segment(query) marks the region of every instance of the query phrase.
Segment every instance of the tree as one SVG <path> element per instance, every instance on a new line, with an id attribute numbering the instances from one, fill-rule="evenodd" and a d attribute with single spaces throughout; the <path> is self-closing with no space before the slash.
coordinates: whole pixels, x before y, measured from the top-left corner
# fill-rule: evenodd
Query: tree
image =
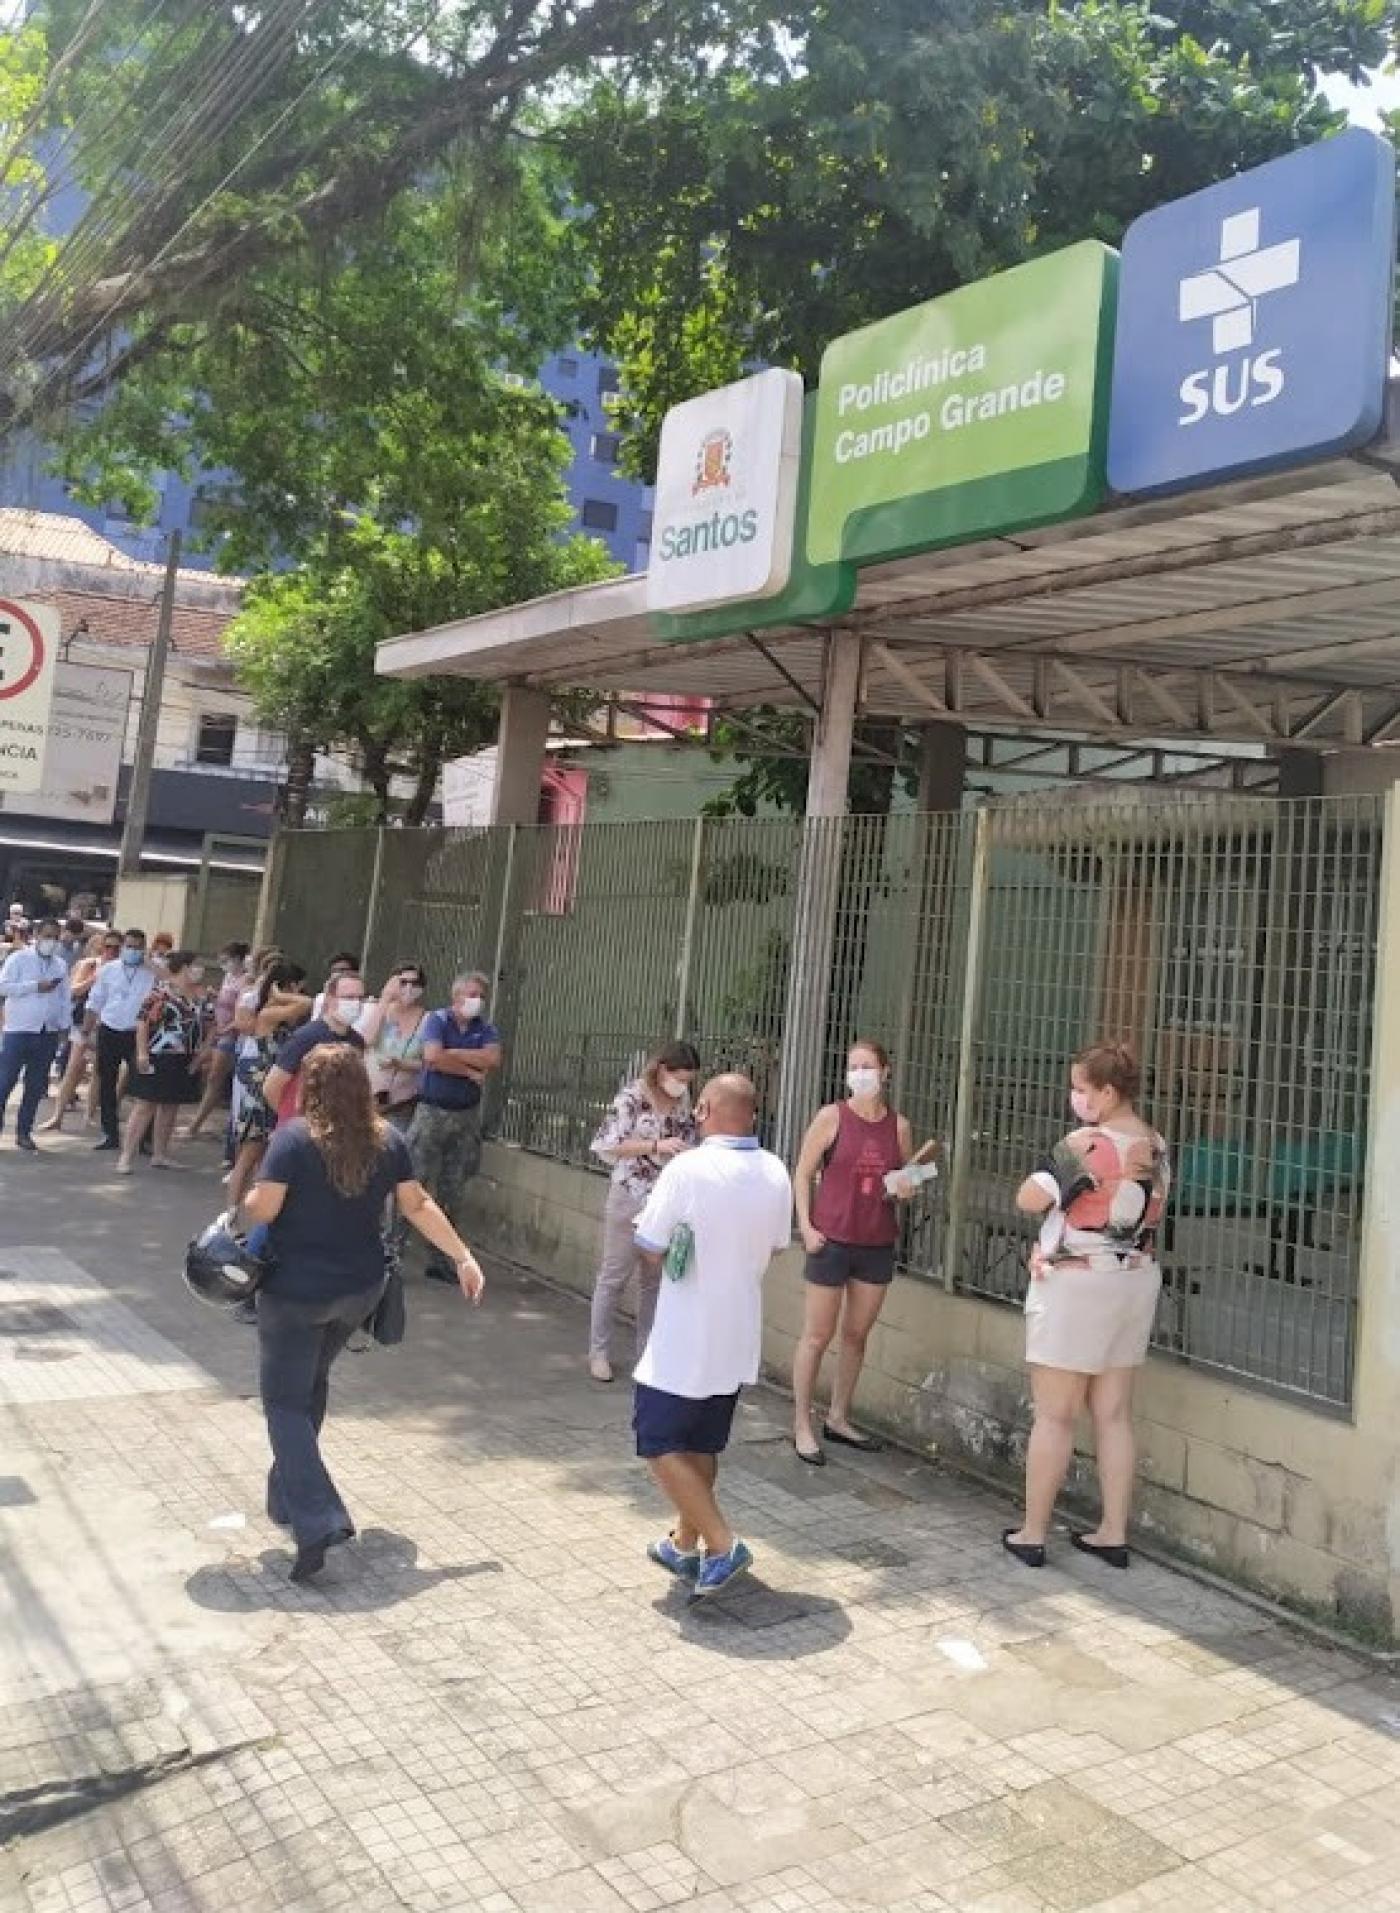
<path id="1" fill-rule="evenodd" d="M 792 52 L 783 70 L 724 70 L 661 94 L 608 75 L 571 116 L 565 136 L 599 269 L 591 287 L 590 324 L 623 366 L 619 412 L 630 470 L 650 473 L 660 419 L 671 404 L 762 361 L 795 365 L 814 383 L 825 343 L 851 328 L 1085 236 L 1115 243 L 1138 212 L 1324 135 L 1339 123 L 1316 89 L 1320 72 L 1362 78 L 1392 53 L 1400 12 L 1398 0 L 1199 0 L 1158 11 L 1137 0 L 1033 0 L 826 0 L 783 10 Z"/>
<path id="2" fill-rule="evenodd" d="M 65 118 L 79 129 L 68 155 L 79 183 L 92 199 L 89 213 L 18 317 L 7 345 L 10 421 L 108 391 L 193 318 L 215 318 L 265 267 L 296 264 L 311 272 L 350 237 L 371 232 L 402 200 L 453 167 L 491 193 L 494 158 L 524 132 L 546 98 L 598 71 L 696 73 L 711 70 L 732 50 L 767 39 L 763 7 L 750 0 L 297 0 L 269 7 L 208 6 L 207 0 L 103 0 L 41 0 L 37 10 L 60 76 L 47 102 L 49 121 Z M 38 400 L 23 388 L 38 376 Z"/>
<path id="3" fill-rule="evenodd" d="M 462 285 L 463 222 L 484 215 L 480 194 L 459 192 L 451 179 L 400 203 L 375 232 L 346 243 L 313 281 L 287 265 L 253 275 L 220 316 L 174 327 L 88 423 L 73 426 L 62 447 L 65 469 L 78 494 L 149 506 L 153 471 L 223 471 L 225 482 L 205 498 L 205 519 L 224 565 L 254 570 L 246 611 L 231 633 L 232 655 L 263 716 L 292 740 L 288 811 L 303 810 L 313 753 L 341 744 L 353 750 L 385 821 L 395 779 L 415 780 L 406 820 L 423 820 L 444 758 L 477 749 L 494 734 L 495 695 L 463 678 L 408 682 L 375 677 L 374 646 L 384 639 L 610 574 L 615 567 L 601 544 L 566 536 L 571 517 L 562 479 L 569 455 L 556 404 L 526 374 L 547 350 L 573 335 L 581 260 L 546 161 L 526 148 L 493 203 L 486 231 L 471 234 L 472 278 Z"/>

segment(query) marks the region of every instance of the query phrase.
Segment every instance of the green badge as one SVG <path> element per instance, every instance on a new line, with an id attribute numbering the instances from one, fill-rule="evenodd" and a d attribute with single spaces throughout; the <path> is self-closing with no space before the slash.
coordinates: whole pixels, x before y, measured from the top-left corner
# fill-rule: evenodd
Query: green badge
<path id="1" fill-rule="evenodd" d="M 811 565 L 865 564 L 1074 516 L 1092 509 L 1104 494 L 1104 455 L 1118 255 L 1091 240 L 971 285 L 835 340 L 823 357 L 813 448 L 806 553 Z"/>

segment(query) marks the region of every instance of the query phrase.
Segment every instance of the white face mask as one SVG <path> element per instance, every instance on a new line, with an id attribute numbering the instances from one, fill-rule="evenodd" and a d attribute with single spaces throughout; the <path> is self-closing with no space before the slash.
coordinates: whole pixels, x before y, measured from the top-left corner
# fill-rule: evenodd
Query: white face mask
<path id="1" fill-rule="evenodd" d="M 848 1090 L 853 1097 L 873 1097 L 879 1094 L 882 1086 L 882 1074 L 879 1069 L 867 1067 L 854 1067 L 849 1070 L 846 1078 Z"/>
<path id="2" fill-rule="evenodd" d="M 457 1000 L 455 1007 L 459 1015 L 468 1020 L 472 1020 L 483 1015 L 485 1008 L 485 1001 L 480 995 L 461 998 Z"/>
<path id="3" fill-rule="evenodd" d="M 664 1094 L 673 1100 L 678 1100 L 687 1092 L 689 1085 L 685 1078 L 663 1072 L 659 1078 L 659 1085 Z"/>
<path id="4" fill-rule="evenodd" d="M 365 1000 L 361 997 L 338 997 L 328 999 L 325 1006 L 325 1014 L 328 1019 L 343 1023 L 352 1027 L 362 1013 Z"/>
<path id="5" fill-rule="evenodd" d="M 401 986 L 401 996 L 406 1002 L 415 1003 L 421 1000 L 424 994 L 424 987 L 417 983 L 406 983 Z"/>
<path id="6" fill-rule="evenodd" d="M 190 982 L 197 985 L 203 981 L 205 974 L 205 970 L 203 964 L 197 964 L 189 967 L 186 973 Z"/>
<path id="7" fill-rule="evenodd" d="M 51 957 L 54 953 L 56 948 L 56 940 L 50 937 L 46 937 L 36 940 L 36 948 L 39 955 L 45 958 Z"/>
<path id="8" fill-rule="evenodd" d="M 1070 1107 L 1075 1118 L 1082 1123 L 1091 1124 L 1096 1120 L 1091 1110 L 1088 1093 L 1074 1089 L 1070 1096 Z"/>

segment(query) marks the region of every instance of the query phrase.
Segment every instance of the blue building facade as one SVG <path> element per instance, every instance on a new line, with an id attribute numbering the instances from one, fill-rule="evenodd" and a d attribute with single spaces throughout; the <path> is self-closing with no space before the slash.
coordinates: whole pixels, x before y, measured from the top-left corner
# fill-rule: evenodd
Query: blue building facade
<path id="1" fill-rule="evenodd" d="M 566 479 L 577 528 L 599 538 L 628 570 L 646 567 L 651 529 L 651 489 L 623 477 L 617 468 L 619 445 L 607 411 L 607 397 L 616 387 L 616 371 L 606 359 L 582 349 L 550 358 L 540 370 L 541 385 L 560 403 L 573 457 Z M 133 558 L 158 562 L 164 556 L 168 531 L 178 528 L 184 536 L 183 566 L 212 569 L 215 554 L 203 546 L 201 521 L 209 500 L 231 482 L 227 475 L 212 472 L 191 483 L 172 473 L 158 475 L 159 507 L 154 525 L 136 525 L 116 507 L 105 509 L 80 504 L 50 469 L 53 453 L 41 439 L 26 435 L 6 445 L 0 455 L 0 506 L 36 509 L 76 517 Z"/>

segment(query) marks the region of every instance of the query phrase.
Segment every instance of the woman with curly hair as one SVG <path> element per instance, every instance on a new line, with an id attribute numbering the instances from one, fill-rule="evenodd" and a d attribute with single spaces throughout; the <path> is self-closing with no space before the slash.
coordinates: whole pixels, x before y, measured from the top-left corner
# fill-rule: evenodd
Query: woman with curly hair
<path id="1" fill-rule="evenodd" d="M 298 1548 L 291 1578 L 301 1583 L 320 1571 L 330 1548 L 353 1538 L 354 1527 L 320 1452 L 319 1436 L 327 1409 L 329 1370 L 357 1327 L 376 1309 L 387 1275 L 383 1220 L 387 1199 L 454 1266 L 462 1292 L 473 1303 L 480 1301 L 485 1279 L 474 1255 L 415 1177 L 404 1138 L 377 1114 L 362 1056 L 349 1046 L 325 1045 L 313 1048 L 302 1067 L 302 1115 L 277 1129 L 242 1211 L 245 1222 L 266 1227 L 270 1271 L 257 1297 L 261 1394 L 273 1456 L 266 1508 L 271 1521 L 291 1529 Z"/>

